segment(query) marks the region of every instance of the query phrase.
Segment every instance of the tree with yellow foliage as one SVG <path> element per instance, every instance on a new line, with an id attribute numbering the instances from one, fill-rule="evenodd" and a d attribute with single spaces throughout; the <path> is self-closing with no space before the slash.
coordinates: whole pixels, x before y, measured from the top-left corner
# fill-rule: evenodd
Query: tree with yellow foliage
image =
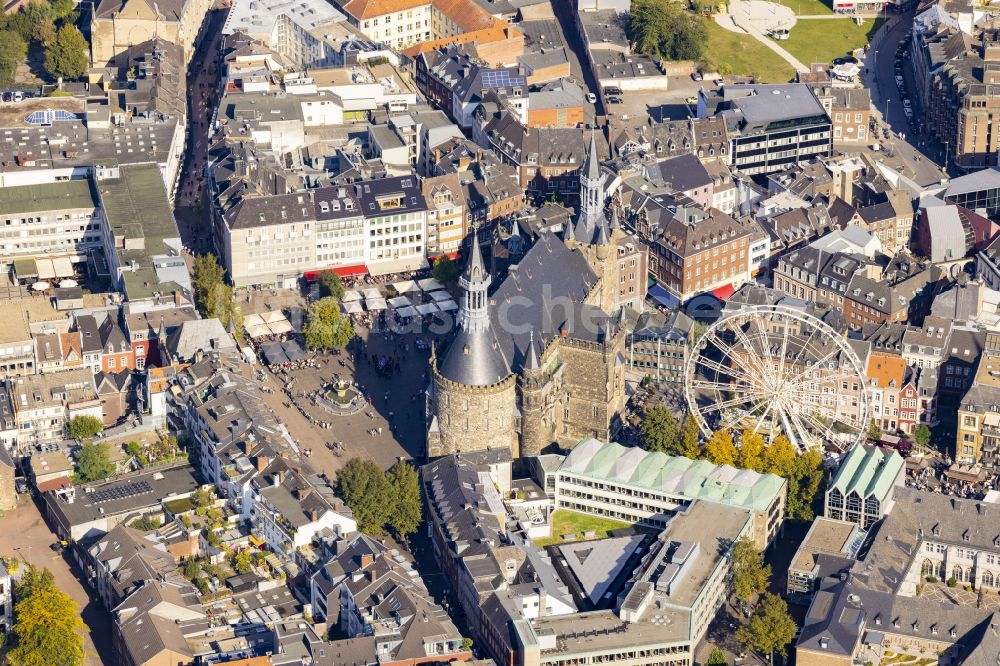
<path id="1" fill-rule="evenodd" d="M 719 430 L 714 433 L 705 444 L 705 458 L 714 464 L 723 465 L 735 465 L 737 460 L 738 451 L 733 440 L 731 432 L 727 430 Z"/>
<path id="2" fill-rule="evenodd" d="M 741 433 L 739 443 L 739 450 L 736 461 L 736 466 L 745 469 L 751 469 L 758 472 L 764 472 L 764 454 L 767 447 L 767 443 L 761 434 L 751 429 L 747 429 Z"/>
<path id="3" fill-rule="evenodd" d="M 15 620 L 12 629 L 15 640 L 14 645 L 7 655 L 7 662 L 13 666 L 81 666 L 84 662 L 84 633 L 86 626 L 80 617 L 78 608 L 69 596 L 54 586 L 52 576 L 46 571 L 40 574 L 33 567 L 25 576 L 28 580 L 15 587 L 15 596 L 19 598 L 15 605 Z"/>
<path id="4" fill-rule="evenodd" d="M 771 473 L 786 478 L 790 475 L 797 452 L 795 447 L 785 435 L 778 435 L 771 442 L 764 451 L 762 472 Z"/>

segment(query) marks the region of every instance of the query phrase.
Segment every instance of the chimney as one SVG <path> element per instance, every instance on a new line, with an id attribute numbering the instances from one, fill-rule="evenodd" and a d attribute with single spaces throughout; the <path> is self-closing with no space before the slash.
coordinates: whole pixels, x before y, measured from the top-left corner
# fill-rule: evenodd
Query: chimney
<path id="1" fill-rule="evenodd" d="M 262 455 L 258 455 L 256 459 L 256 469 L 258 473 L 263 472 L 269 462 L 269 458 Z"/>
<path id="2" fill-rule="evenodd" d="M 369 578 L 372 583 L 376 582 L 376 581 L 378 577 L 377 570 L 373 567 L 369 572 Z"/>
<path id="3" fill-rule="evenodd" d="M 174 301 L 175 307 L 180 307 L 182 303 L 181 294 L 179 290 L 175 290 L 174 293 Z"/>
<path id="4" fill-rule="evenodd" d="M 319 514 L 318 516 L 318 511 L 315 509 L 311 509 L 310 514 L 311 522 L 315 522 L 318 520 Z"/>

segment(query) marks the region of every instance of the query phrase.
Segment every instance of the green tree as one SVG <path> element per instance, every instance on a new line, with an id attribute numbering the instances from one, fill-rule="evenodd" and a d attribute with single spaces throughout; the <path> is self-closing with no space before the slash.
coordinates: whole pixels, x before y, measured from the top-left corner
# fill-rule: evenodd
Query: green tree
<path id="1" fill-rule="evenodd" d="M 142 452 L 142 447 L 140 443 L 136 441 L 129 441 L 126 446 L 126 451 L 128 455 L 134 458 L 138 458 Z"/>
<path id="2" fill-rule="evenodd" d="M 0 30 L 7 30 L 17 33 L 26 44 L 32 39 L 33 27 L 31 20 L 26 12 L 14 12 L 0 17 Z"/>
<path id="3" fill-rule="evenodd" d="M 204 487 L 197 490 L 192 497 L 192 503 L 195 509 L 203 508 L 206 509 L 214 503 L 214 495 L 211 489 Z"/>
<path id="4" fill-rule="evenodd" d="M 682 431 L 680 447 L 677 454 L 692 459 L 699 459 L 702 455 L 702 449 L 700 441 L 700 430 L 694 417 L 689 415 L 685 420 Z"/>
<path id="5" fill-rule="evenodd" d="M 214 254 L 207 254 L 194 257 L 192 283 L 196 304 L 202 316 L 207 318 L 215 317 L 219 307 L 214 297 L 218 295 L 217 286 L 224 285 L 225 273 Z"/>
<path id="6" fill-rule="evenodd" d="M 354 336 L 353 326 L 349 318 L 341 314 L 338 301 L 330 296 L 316 301 L 309 306 L 306 322 L 303 329 L 306 345 L 311 349 L 327 350 L 337 348 L 344 348 Z"/>
<path id="7" fill-rule="evenodd" d="M 185 563 L 183 573 L 186 578 L 192 581 L 201 576 L 202 571 L 201 566 L 195 558 L 189 557 Z"/>
<path id="8" fill-rule="evenodd" d="M 339 275 L 331 270 L 327 270 L 320 273 L 317 278 L 321 297 L 332 297 L 340 301 L 343 299 L 346 290 Z"/>
<path id="9" fill-rule="evenodd" d="M 763 466 L 762 471 L 787 478 L 790 474 L 797 451 L 795 447 L 785 435 L 778 435 L 772 440 L 763 453 Z"/>
<path id="10" fill-rule="evenodd" d="M 104 443 L 85 442 L 77 456 L 76 473 L 83 482 L 95 481 L 107 478 L 115 472 L 115 466 L 109 459 L 107 448 Z"/>
<path id="11" fill-rule="evenodd" d="M 69 437 L 72 439 L 82 440 L 91 438 L 103 431 L 103 422 L 97 417 L 89 415 L 80 415 L 75 417 L 70 421 L 68 429 Z"/>
<path id="12" fill-rule="evenodd" d="M 705 444 L 705 458 L 711 462 L 718 465 L 735 465 L 738 453 L 730 430 L 719 430 L 714 433 Z"/>
<path id="13" fill-rule="evenodd" d="M 403 460 L 395 464 L 388 474 L 388 480 L 392 488 L 393 498 L 392 512 L 388 521 L 390 527 L 400 536 L 405 536 L 416 532 L 422 518 L 422 504 L 418 474 L 414 467 Z"/>
<path id="14" fill-rule="evenodd" d="M 0 30 L 0 86 L 8 87 L 14 84 L 15 73 L 18 66 L 23 63 L 27 54 L 27 43 L 18 33 L 11 30 Z"/>
<path id="15" fill-rule="evenodd" d="M 913 437 L 914 441 L 921 447 L 927 447 L 930 443 L 932 433 L 929 427 L 925 424 L 921 424 L 915 429 Z"/>
<path id="16" fill-rule="evenodd" d="M 459 267 L 455 261 L 449 257 L 445 256 L 440 256 L 434 262 L 432 270 L 432 277 L 440 283 L 444 285 L 450 284 L 456 281 L 460 273 Z"/>
<path id="17" fill-rule="evenodd" d="M 649 451 L 666 453 L 672 455 L 677 455 L 681 448 L 681 438 L 680 427 L 675 417 L 665 405 L 657 404 L 646 411 L 640 430 L 641 438 L 644 446 Z"/>
<path id="18" fill-rule="evenodd" d="M 339 493 L 345 502 L 352 510 L 360 530 L 372 533 L 381 533 L 385 525 L 393 514 L 393 488 L 383 470 L 373 461 L 352 457 L 338 473 L 337 478 Z"/>
<path id="19" fill-rule="evenodd" d="M 769 583 L 772 571 L 770 565 L 765 565 L 762 554 L 748 537 L 743 537 L 733 545 L 731 553 L 731 567 L 732 589 L 734 596 L 744 602 L 750 602 L 755 596 L 765 592 Z"/>
<path id="20" fill-rule="evenodd" d="M 15 619 L 12 630 L 15 639 L 14 646 L 6 656 L 10 666 L 82 666 L 84 659 L 84 632 L 86 628 L 79 615 L 79 611 L 72 599 L 54 586 L 51 574 L 46 571 L 40 575 L 34 572 L 30 583 L 26 586 L 23 580 L 15 589 L 18 600 L 15 606 Z"/>
<path id="21" fill-rule="evenodd" d="M 746 647 L 761 653 L 771 655 L 775 652 L 779 652 L 783 655 L 787 654 L 786 646 L 793 640 L 796 629 L 795 622 L 789 614 L 786 602 L 778 595 L 766 593 L 755 608 L 748 622 L 737 630 L 736 635 L 737 640 Z"/>
<path id="22" fill-rule="evenodd" d="M 249 573 L 253 567 L 253 556 L 249 549 L 242 549 L 235 554 L 232 559 L 232 565 L 235 571 L 240 574 Z"/>
<path id="23" fill-rule="evenodd" d="M 787 505 L 786 513 L 788 518 L 806 521 L 811 521 L 814 516 L 812 505 L 821 485 L 823 477 L 823 457 L 818 449 L 812 448 L 795 457 L 792 464 L 791 472 L 788 476 Z"/>
<path id="24" fill-rule="evenodd" d="M 764 467 L 764 453 L 767 446 L 763 436 L 752 430 L 748 429 L 743 431 L 740 437 L 739 451 L 737 457 L 736 466 L 745 469 L 751 469 L 758 472 L 762 472 Z"/>
<path id="25" fill-rule="evenodd" d="M 875 443 L 880 442 L 882 435 L 882 431 L 874 417 L 871 420 L 867 430 L 867 438 L 870 442 Z"/>
<path id="26" fill-rule="evenodd" d="M 717 647 L 713 647 L 707 662 L 707 666 L 728 666 L 729 663 L 723 651 Z"/>
<path id="27" fill-rule="evenodd" d="M 707 27 L 704 19 L 687 11 L 683 5 L 669 0 L 634 0 L 631 5 L 629 32 L 630 40 L 638 52 L 657 58 L 671 60 L 700 60 L 708 37 Z"/>
<path id="28" fill-rule="evenodd" d="M 64 24 L 58 30 L 54 42 L 47 46 L 45 56 L 45 68 L 53 77 L 74 80 L 81 78 L 86 72 L 89 62 L 87 53 L 88 47 L 87 41 L 82 34 L 74 25 Z"/>
<path id="29" fill-rule="evenodd" d="M 38 570 L 34 565 L 27 564 L 26 569 L 20 580 L 14 586 L 14 595 L 16 599 L 22 599 L 30 596 L 40 589 L 49 588 L 54 588 L 54 575 L 47 569 Z"/>

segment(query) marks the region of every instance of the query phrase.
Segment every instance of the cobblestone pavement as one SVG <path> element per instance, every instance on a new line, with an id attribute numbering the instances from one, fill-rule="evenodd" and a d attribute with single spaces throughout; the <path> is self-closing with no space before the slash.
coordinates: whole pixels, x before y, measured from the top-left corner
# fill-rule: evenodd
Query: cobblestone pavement
<path id="1" fill-rule="evenodd" d="M 287 372 L 266 372 L 264 384 L 275 392 L 263 394 L 265 399 L 302 449 L 311 449 L 310 463 L 333 480 L 337 470 L 351 457 L 368 457 L 387 469 L 399 459 L 416 459 L 413 464 L 419 464 L 423 457 L 424 443 L 424 392 L 429 349 L 417 349 L 416 340 L 429 341 L 429 336 L 374 334 L 370 339 L 367 330 L 358 330 L 361 339 L 339 355 L 329 353 L 317 355 L 318 368 L 308 367 Z M 339 378 L 353 380 L 372 400 L 372 404 L 362 411 L 349 416 L 333 415 L 301 394 L 308 394 Z M 367 360 L 369 353 L 397 360 L 400 368 L 390 376 L 381 376 Z M 334 442 L 344 442 L 345 450 L 341 457 L 335 456 L 325 445 Z M 284 390 L 291 380 L 292 399 Z M 372 437 L 368 431 L 380 429 L 382 433 Z M 319 427 L 322 420 L 331 423 L 329 428 Z"/>

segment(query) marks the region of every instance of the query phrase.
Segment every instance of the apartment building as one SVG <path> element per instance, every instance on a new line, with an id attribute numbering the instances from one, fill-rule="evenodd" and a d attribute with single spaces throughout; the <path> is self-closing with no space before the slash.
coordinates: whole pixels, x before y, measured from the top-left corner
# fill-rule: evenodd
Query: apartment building
<path id="1" fill-rule="evenodd" d="M 898 254 L 883 268 L 876 264 L 867 264 L 853 275 L 844 296 L 843 307 L 844 317 L 849 327 L 857 329 L 866 324 L 879 324 L 885 322 L 902 322 L 928 308 L 934 285 L 940 275 L 940 270 L 936 267 L 923 262 L 904 251 Z"/>
<path id="2" fill-rule="evenodd" d="M 311 193 L 314 204 L 316 255 L 316 271 L 332 270 L 343 276 L 349 276 L 364 273 L 367 256 L 364 218 L 361 213 L 358 201 L 354 194 L 354 188 L 349 186 L 333 186 L 314 189 Z M 306 271 L 306 276 L 310 275 L 312 271 Z"/>
<path id="3" fill-rule="evenodd" d="M 427 256 L 432 258 L 444 255 L 453 256 L 458 252 L 468 230 L 467 222 L 468 218 L 464 190 L 457 174 L 453 173 L 424 179 L 421 184 L 422 192 L 427 205 Z"/>
<path id="4" fill-rule="evenodd" d="M 588 439 L 580 442 L 565 459 L 556 474 L 555 507 L 661 528 L 668 524 L 672 516 L 698 500 L 740 508 L 751 513 L 749 534 L 759 548 L 766 548 L 777 534 L 783 521 L 787 485 L 785 480 L 772 474 L 766 474 L 677 457 L 649 453 L 642 449 Z M 717 493 L 719 488 L 726 488 L 721 495 Z"/>
<path id="5" fill-rule="evenodd" d="M 718 92 L 701 91 L 699 95 L 698 118 L 718 115 L 725 119 L 730 143 L 729 164 L 749 176 L 780 171 L 792 164 L 818 156 L 829 156 L 832 150 L 833 126 L 826 112 L 811 90 L 804 84 L 757 85 L 752 84 L 726 85 Z"/>
<path id="6" fill-rule="evenodd" d="M 971 386 L 963 395 L 958 406 L 955 460 L 965 464 L 981 464 L 993 468 L 1000 462 L 1000 334 L 988 333 Z"/>
<path id="7" fill-rule="evenodd" d="M 969 171 L 997 164 L 997 152 L 1000 142 L 995 127 L 1000 120 L 1000 92 L 996 92 L 1000 79 L 1000 45 L 995 31 L 984 31 L 972 39 L 957 30 L 959 40 L 949 40 L 949 52 L 929 75 L 927 85 L 925 123 L 936 138 L 947 146 L 949 162 Z M 924 47 L 927 52 L 934 50 L 930 44 Z M 933 54 L 929 54 L 929 62 L 933 62 Z M 955 48 L 951 45 L 961 45 L 965 48 Z"/>
<path id="8" fill-rule="evenodd" d="M 346 28 L 346 17 L 327 2 L 320 0 L 234 0 L 230 5 L 222 31 L 223 36 L 242 33 L 277 53 L 291 65 L 302 70 L 334 65 L 338 62 L 335 38 L 346 38 L 350 34 Z"/>
<path id="9" fill-rule="evenodd" d="M 832 477 L 825 494 L 824 516 L 831 519 L 853 523 L 865 531 L 890 513 L 897 501 L 899 491 L 904 488 L 905 472 L 905 460 L 895 451 L 887 451 L 879 447 L 857 446 L 847 453 Z"/>
<path id="10" fill-rule="evenodd" d="M 495 18 L 486 10 L 471 0 L 392 0 L 378 4 L 367 0 L 340 0 L 339 4 L 351 25 L 370 38 L 384 43 L 398 50 L 403 50 L 412 45 L 431 40 L 447 40 L 471 32 L 484 31 L 492 27 L 508 28 L 506 21 Z"/>
<path id="11" fill-rule="evenodd" d="M 384 274 L 415 270 L 426 265 L 426 227 L 427 207 L 416 176 L 402 176 L 361 182 L 356 185 L 356 195 L 364 217 L 368 240 L 367 255 L 367 269 L 374 274 Z"/>
<path id="12" fill-rule="evenodd" d="M 813 90 L 832 122 L 833 138 L 834 143 L 862 144 L 870 142 L 872 138 L 869 133 L 869 123 L 871 119 L 871 98 L 869 90 L 863 87 L 849 88 L 834 86 L 826 86 Z"/>
<path id="13" fill-rule="evenodd" d="M 639 237 L 649 246 L 649 270 L 661 285 L 682 301 L 702 292 L 735 288 L 750 280 L 749 246 L 755 227 L 748 222 L 741 222 L 717 210 L 703 210 L 688 199 L 683 203 L 666 196 L 657 196 L 644 201 L 637 212 L 636 229 Z"/>
<path id="14" fill-rule="evenodd" d="M 92 191 L 89 179 L 79 179 L 46 184 L 5 187 L 0 190 L 0 265 L 21 258 L 48 258 L 65 257 L 74 263 L 85 261 L 89 252 L 101 248 L 100 226 L 103 219 L 103 213 Z"/>
<path id="15" fill-rule="evenodd" d="M 304 272 L 316 267 L 315 206 L 309 192 L 299 192 L 284 195 L 247 197 L 223 213 L 224 225 L 222 256 L 231 281 L 237 287 L 260 284 L 273 284 L 285 288 L 294 287 Z"/>
<path id="16" fill-rule="evenodd" d="M 34 444 L 63 441 L 67 434 L 66 427 L 74 417 L 84 415 L 93 416 L 103 421 L 103 408 L 96 390 L 93 373 L 87 367 L 54 373 L 33 375 L 16 378 L 9 384 L 18 427 L 18 446 L 29 446 Z"/>
<path id="17" fill-rule="evenodd" d="M 786 587 L 786 595 L 792 603 L 805 604 L 809 603 L 823 578 L 850 569 L 867 534 L 855 523 L 827 518 L 821 516 L 814 519 L 805 537 L 801 542 L 787 570 Z"/>
<path id="18" fill-rule="evenodd" d="M 901 356 L 873 352 L 869 355 L 866 373 L 869 381 L 868 390 L 871 399 L 873 418 L 880 428 L 890 433 L 898 431 L 911 434 L 920 420 L 918 394 L 916 382 L 916 371 L 907 364 Z"/>

